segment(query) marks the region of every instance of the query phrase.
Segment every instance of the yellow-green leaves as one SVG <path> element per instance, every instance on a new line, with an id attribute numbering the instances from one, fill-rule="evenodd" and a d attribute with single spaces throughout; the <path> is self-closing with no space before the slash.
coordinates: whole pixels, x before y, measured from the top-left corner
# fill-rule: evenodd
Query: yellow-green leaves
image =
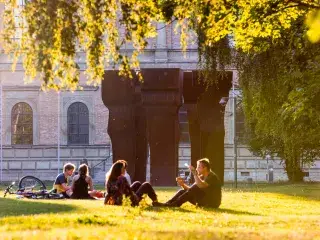
<path id="1" fill-rule="evenodd" d="M 14 63 L 21 60 L 25 69 L 26 81 L 29 82 L 36 78 L 42 79 L 42 89 L 65 89 L 73 91 L 79 87 L 80 68 L 78 64 L 78 54 L 86 56 L 86 63 L 83 67 L 88 78 L 88 84 L 96 85 L 101 83 L 105 70 L 110 63 L 119 69 L 122 75 L 131 76 L 130 69 L 139 69 L 138 55 L 147 47 L 147 38 L 156 37 L 155 23 L 161 14 L 156 1 L 150 0 L 85 0 L 81 1 L 73 0 L 42 0 L 26 1 L 24 6 L 16 6 L 16 0 L 5 0 L 5 6 L 3 39 L 6 52 L 13 57 Z M 18 32 L 20 37 L 14 39 Z M 134 46 L 128 50 L 126 46 Z M 17 9 L 22 9 L 18 14 Z"/>
<path id="2" fill-rule="evenodd" d="M 310 41 L 314 43 L 320 41 L 320 10 L 316 10 L 318 11 L 313 11 L 308 14 L 306 20 L 306 25 L 307 25 L 309 29 L 307 33 L 307 35 Z"/>
<path id="3" fill-rule="evenodd" d="M 188 39 L 196 33 L 198 38 L 198 44 L 200 51 L 200 55 L 206 51 L 210 51 L 205 57 L 212 56 L 210 67 L 217 66 L 217 61 L 221 62 L 221 58 L 213 55 L 219 55 L 217 48 L 229 36 L 233 37 L 235 47 L 245 52 L 264 52 L 274 43 L 280 40 L 298 19 L 308 16 L 306 23 L 309 28 L 308 36 L 312 42 L 320 41 L 320 22 L 319 3 L 315 0 L 285 0 L 139 0 L 38 0 L 26 1 L 24 6 L 17 6 L 17 0 L 1 0 L 6 6 L 4 13 L 4 29 L 2 33 L 3 45 L 7 53 L 13 57 L 15 63 L 18 59 L 22 61 L 28 81 L 37 78 L 42 80 L 43 88 L 65 89 L 76 90 L 79 84 L 79 68 L 77 60 L 77 54 L 86 56 L 86 62 L 81 64 L 81 68 L 85 70 L 88 78 L 88 84 L 99 84 L 103 78 L 105 69 L 110 65 L 120 70 L 120 74 L 131 76 L 131 70 L 140 68 L 138 57 L 147 46 L 148 39 L 157 36 L 156 22 L 160 21 L 175 22 L 179 33 L 182 49 L 186 50 L 188 46 Z M 200 62 L 209 60 L 199 56 Z"/>

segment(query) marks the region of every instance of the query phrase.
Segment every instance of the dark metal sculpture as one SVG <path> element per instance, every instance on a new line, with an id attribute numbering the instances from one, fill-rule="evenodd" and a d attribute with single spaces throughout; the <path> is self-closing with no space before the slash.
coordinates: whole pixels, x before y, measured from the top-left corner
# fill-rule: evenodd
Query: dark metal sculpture
<path id="1" fill-rule="evenodd" d="M 135 78 L 131 80 L 120 77 L 117 71 L 106 71 L 105 79 L 102 83 L 102 98 L 104 103 L 109 109 L 109 119 L 108 132 L 112 141 L 113 155 L 113 161 L 124 159 L 128 161 L 130 174 L 134 180 L 144 181 L 146 176 L 146 168 L 148 148 L 148 143 L 150 148 L 150 179 L 152 184 L 157 186 L 176 185 L 175 178 L 178 172 L 179 126 L 178 110 L 182 104 L 182 94 L 188 113 L 189 130 L 191 142 L 191 156 L 192 164 L 195 165 L 198 159 L 205 157 L 210 159 L 213 169 L 223 181 L 224 171 L 224 108 L 218 103 L 222 96 L 227 96 L 231 86 L 232 73 L 231 72 L 220 78 L 212 86 L 208 87 L 198 81 L 197 71 L 183 73 L 181 69 L 141 69 L 144 81 L 141 83 Z"/>

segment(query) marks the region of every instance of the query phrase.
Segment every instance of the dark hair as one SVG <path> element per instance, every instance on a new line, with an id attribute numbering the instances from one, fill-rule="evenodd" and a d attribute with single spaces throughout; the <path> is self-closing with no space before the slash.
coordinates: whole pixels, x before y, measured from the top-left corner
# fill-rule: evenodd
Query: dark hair
<path id="1" fill-rule="evenodd" d="M 88 160 L 85 158 L 83 158 L 80 162 L 80 164 L 84 164 L 88 165 Z"/>
<path id="2" fill-rule="evenodd" d="M 199 160 L 198 159 L 197 163 L 200 163 L 204 165 L 204 168 L 205 166 L 208 170 L 209 172 L 211 168 L 210 165 L 210 163 L 208 158 L 203 158 Z"/>
<path id="3" fill-rule="evenodd" d="M 65 173 L 66 171 L 73 170 L 75 169 L 75 165 L 71 163 L 66 163 L 63 168 L 63 172 Z"/>
<path id="4" fill-rule="evenodd" d="M 125 169 L 127 169 L 128 164 L 126 160 L 118 160 L 115 162 L 122 162 L 124 165 Z"/>
<path id="5" fill-rule="evenodd" d="M 107 181 L 111 180 L 109 181 L 117 180 L 117 178 L 121 175 L 122 171 L 122 168 L 125 166 L 123 162 L 122 161 L 119 161 L 115 162 L 112 166 L 110 172 L 110 176 L 109 174 Z"/>
<path id="6" fill-rule="evenodd" d="M 78 169 L 80 177 L 81 176 L 88 176 L 89 174 L 88 166 L 85 164 L 81 164 Z"/>

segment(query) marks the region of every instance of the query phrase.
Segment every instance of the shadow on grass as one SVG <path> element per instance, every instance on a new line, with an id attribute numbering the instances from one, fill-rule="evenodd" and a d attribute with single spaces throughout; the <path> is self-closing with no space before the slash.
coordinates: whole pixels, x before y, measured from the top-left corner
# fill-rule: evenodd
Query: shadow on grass
<path id="1" fill-rule="evenodd" d="M 210 212 L 221 213 L 225 213 L 237 215 L 246 215 L 257 216 L 261 216 L 261 214 L 254 213 L 245 211 L 239 211 L 231 209 L 221 208 L 213 208 L 201 207 L 201 209 Z M 192 211 L 181 207 L 167 208 L 169 207 L 159 207 L 147 206 L 149 207 L 145 208 L 146 211 L 161 212 L 165 212 L 169 209 L 173 211 L 186 213 L 197 212 L 197 210 L 196 209 Z"/>
<path id="2" fill-rule="evenodd" d="M 221 208 L 215 209 L 217 208 L 203 208 L 204 210 L 218 213 L 224 213 L 236 215 L 242 215 L 259 216 L 263 216 L 260 214 L 244 211 L 239 211 L 231 209 Z"/>
<path id="3" fill-rule="evenodd" d="M 195 212 L 187 209 L 176 207 L 157 207 L 149 206 L 145 208 L 146 211 L 161 212 L 167 212 L 169 208 L 170 209 L 173 211 L 182 212 L 186 213 Z"/>
<path id="4" fill-rule="evenodd" d="M 65 204 L 46 203 L 42 202 L 38 202 L 38 200 L 30 201 L 5 198 L 0 198 L 0 218 L 5 217 L 11 216 L 28 215 L 41 214 L 54 213 L 58 213 L 69 212 L 77 210 L 78 208 L 74 206 Z"/>

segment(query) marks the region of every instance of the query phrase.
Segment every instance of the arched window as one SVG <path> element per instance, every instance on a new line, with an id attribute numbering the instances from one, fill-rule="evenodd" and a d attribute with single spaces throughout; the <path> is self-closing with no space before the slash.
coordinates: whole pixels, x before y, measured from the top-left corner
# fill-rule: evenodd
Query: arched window
<path id="1" fill-rule="evenodd" d="M 27 103 L 22 102 L 15 104 L 14 107 L 13 106 L 11 115 L 12 139 L 12 144 L 23 144 L 27 145 L 28 144 L 32 145 L 33 143 L 33 113 L 32 109 Z"/>
<path id="2" fill-rule="evenodd" d="M 87 106 L 83 103 L 79 102 L 75 102 L 69 106 L 67 114 L 68 130 L 68 144 L 72 145 L 76 145 L 89 144 L 89 112 Z"/>

